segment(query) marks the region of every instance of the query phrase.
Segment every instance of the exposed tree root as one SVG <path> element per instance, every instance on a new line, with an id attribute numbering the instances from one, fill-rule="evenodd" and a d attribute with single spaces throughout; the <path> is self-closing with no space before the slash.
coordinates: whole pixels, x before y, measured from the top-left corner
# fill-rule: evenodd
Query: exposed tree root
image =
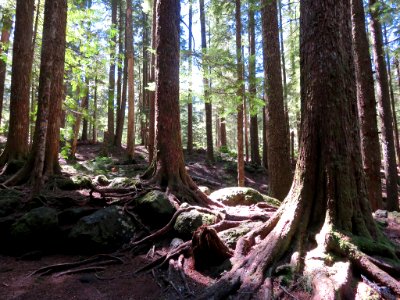
<path id="1" fill-rule="evenodd" d="M 329 249 L 343 256 L 348 258 L 356 268 L 363 272 L 371 278 L 376 282 L 380 284 L 388 287 L 400 298 L 400 287 L 399 282 L 387 273 L 377 266 L 369 259 L 367 255 L 358 250 L 356 246 L 347 241 L 347 237 L 339 233 L 335 232 L 327 236 L 327 244 Z"/>
<path id="2" fill-rule="evenodd" d="M 62 274 L 69 274 L 74 273 L 74 271 L 80 270 L 84 271 L 89 269 L 93 271 L 95 269 L 105 265 L 116 264 L 123 264 L 124 262 L 122 259 L 116 256 L 112 255 L 104 254 L 100 254 L 102 255 L 97 255 L 81 261 L 69 263 L 65 263 L 52 265 L 41 268 L 28 275 L 30 276 L 37 275 L 41 276 L 55 274 L 55 273 Z M 84 266 L 88 266 L 84 268 L 78 268 Z"/>
<path id="3" fill-rule="evenodd" d="M 195 264 L 195 268 L 198 270 L 206 269 L 206 268 L 220 264 L 231 257 L 232 257 L 233 253 L 220 239 L 217 234 L 215 230 L 206 226 L 200 226 L 193 235 L 192 241 L 193 257 Z"/>

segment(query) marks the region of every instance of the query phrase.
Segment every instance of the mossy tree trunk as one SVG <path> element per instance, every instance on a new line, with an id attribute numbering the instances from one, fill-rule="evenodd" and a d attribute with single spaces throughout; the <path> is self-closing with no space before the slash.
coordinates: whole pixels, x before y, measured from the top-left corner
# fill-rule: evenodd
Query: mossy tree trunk
<path id="1" fill-rule="evenodd" d="M 301 4 L 300 52 L 301 56 L 301 95 L 305 110 L 302 125 L 301 145 L 293 184 L 290 192 L 275 215 L 259 228 L 253 230 L 238 241 L 233 259 L 233 268 L 219 279 L 201 298 L 225 299 L 230 295 L 235 295 L 241 299 L 262 299 L 271 293 L 272 287 L 270 283 L 272 272 L 282 258 L 288 258 L 293 252 L 298 254 L 291 257 L 301 273 L 308 260 L 314 259 L 307 254 L 315 249 L 316 244 L 324 249 L 321 253 L 331 253 L 335 251 L 356 266 L 375 278 L 385 279 L 387 284 L 395 293 L 400 295 L 400 291 L 394 279 L 384 272 L 377 275 L 381 271 L 360 251 L 349 245 L 345 238 L 345 234 L 351 237 L 373 241 L 383 237 L 373 221 L 365 187 L 359 144 L 359 134 L 357 128 L 357 107 L 352 52 L 348 50 L 351 46 L 350 5 L 349 0 L 303 0 Z M 334 299 L 337 291 L 333 289 L 329 293 L 329 299 Z M 317 270 L 329 277 L 324 266 Z M 259 237 L 261 241 L 256 244 Z"/>

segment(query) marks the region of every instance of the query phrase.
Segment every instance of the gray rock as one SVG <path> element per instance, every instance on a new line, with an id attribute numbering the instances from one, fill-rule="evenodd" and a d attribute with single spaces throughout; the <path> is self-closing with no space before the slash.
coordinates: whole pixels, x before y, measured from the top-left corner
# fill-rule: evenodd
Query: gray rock
<path id="1" fill-rule="evenodd" d="M 135 208 L 135 210 L 143 221 L 151 226 L 159 227 L 167 224 L 175 212 L 175 209 L 165 194 L 156 190 L 154 190 L 149 192 L 143 196 L 137 199 L 137 205 Z"/>
<path id="2" fill-rule="evenodd" d="M 211 191 L 208 187 L 204 186 L 200 186 L 198 187 L 200 191 L 207 195 L 210 195 L 211 193 Z"/>
<path id="3" fill-rule="evenodd" d="M 262 222 L 250 222 L 248 223 L 244 223 L 237 227 L 229 229 L 222 231 L 218 234 L 221 239 L 225 244 L 231 248 L 235 248 L 237 242 L 239 238 L 243 236 L 249 232 L 253 229 L 262 224 Z"/>
<path id="4" fill-rule="evenodd" d="M 80 251 L 90 252 L 104 250 L 114 250 L 130 240 L 135 229 L 134 225 L 130 217 L 123 213 L 123 207 L 115 206 L 111 206 L 106 208 L 99 210 L 92 214 L 81 218 L 75 226 L 71 230 L 69 237 L 72 244 Z"/>
<path id="5" fill-rule="evenodd" d="M 58 187 L 63 190 L 74 190 L 87 188 L 91 188 L 92 184 L 91 178 L 87 176 L 77 175 L 78 176 L 73 176 L 70 178 L 57 178 L 55 182 Z"/>
<path id="6" fill-rule="evenodd" d="M 243 187 L 229 187 L 218 190 L 214 192 L 209 196 L 212 200 L 221 202 L 227 206 L 246 205 L 248 206 L 254 204 L 261 202 L 267 202 L 275 206 L 279 206 L 279 201 L 273 198 L 263 195 L 256 190 L 251 188 Z"/>
<path id="7" fill-rule="evenodd" d="M 138 179 L 125 177 L 116 177 L 118 178 L 114 178 L 109 185 L 110 188 L 132 188 L 136 186 L 140 181 Z"/>
<path id="8" fill-rule="evenodd" d="M 97 210 L 96 209 L 88 207 L 71 207 L 73 208 L 68 208 L 63 211 L 59 213 L 58 217 L 60 225 L 73 224 L 83 217 L 91 214 L 95 212 Z"/>
<path id="9" fill-rule="evenodd" d="M 94 184 L 102 186 L 106 186 L 110 184 L 110 182 L 106 176 L 104 175 L 100 175 L 96 176 L 94 180 Z"/>
<path id="10" fill-rule="evenodd" d="M 387 210 L 383 210 L 380 209 L 376 210 L 374 214 L 375 216 L 375 218 L 387 218 L 388 216 L 388 212 Z"/>
<path id="11" fill-rule="evenodd" d="M 197 228 L 203 225 L 210 225 L 216 223 L 216 218 L 214 215 L 202 213 L 194 209 L 193 210 L 186 212 L 179 215 L 174 225 L 175 230 L 182 238 L 186 239 L 190 239 Z"/>

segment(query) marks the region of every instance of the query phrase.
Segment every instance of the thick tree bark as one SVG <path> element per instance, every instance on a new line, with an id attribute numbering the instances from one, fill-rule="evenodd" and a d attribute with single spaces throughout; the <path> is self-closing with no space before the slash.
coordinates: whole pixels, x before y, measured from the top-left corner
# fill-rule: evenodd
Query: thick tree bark
<path id="1" fill-rule="evenodd" d="M 141 129 L 141 144 L 147 147 L 148 145 L 148 119 L 149 115 L 148 106 L 149 99 L 148 95 L 148 91 L 146 88 L 148 85 L 149 78 L 148 63 L 148 54 L 147 50 L 149 46 L 148 27 L 148 19 L 147 14 L 143 12 L 142 14 L 143 24 L 143 42 L 142 49 L 143 59 L 142 66 L 143 64 L 142 83 L 142 98 L 141 113 L 140 117 L 141 121 L 140 125 Z"/>
<path id="2" fill-rule="evenodd" d="M 167 189 L 167 193 L 175 194 L 178 198 L 190 203 L 204 205 L 214 203 L 198 190 L 198 188 L 187 173 L 185 168 L 180 130 L 179 85 L 179 58 L 180 4 L 180 0 L 157 0 L 156 13 L 156 31 L 155 48 L 157 57 L 155 66 L 156 92 L 156 141 L 154 157 L 150 167 L 143 176 Z"/>
<path id="3" fill-rule="evenodd" d="M 30 81 L 33 57 L 32 52 L 33 29 L 34 9 L 34 0 L 17 0 L 15 28 L 13 47 L 12 73 L 11 82 L 10 109 L 10 114 L 9 127 L 6 146 L 0 158 L 0 166 L 4 166 L 9 161 L 15 159 L 19 160 L 27 157 L 29 149 L 28 147 L 29 135 L 29 109 Z"/>
<path id="4" fill-rule="evenodd" d="M 245 184 L 244 161 L 244 156 L 243 125 L 244 88 L 243 77 L 243 70 L 242 49 L 241 32 L 242 28 L 241 15 L 241 0 L 235 0 L 235 12 L 236 34 L 236 46 L 237 68 L 237 83 L 238 87 L 237 94 L 238 99 L 237 114 L 237 178 L 239 187 L 243 187 Z"/>
<path id="5" fill-rule="evenodd" d="M 45 5 L 41 59 L 39 84 L 38 111 L 32 148 L 28 160 L 22 169 L 4 184 L 13 185 L 25 182 L 31 178 L 32 184 L 32 193 L 35 194 L 39 193 L 44 180 L 44 176 L 46 153 L 46 142 L 48 131 L 48 127 L 50 100 L 56 97 L 62 97 L 62 83 L 64 72 L 64 59 L 66 32 L 67 10 L 67 0 L 46 0 Z"/>
<path id="6" fill-rule="evenodd" d="M 61 7 L 56 12 L 60 19 L 58 24 L 52 26 L 57 26 L 56 36 L 53 42 L 55 43 L 54 50 L 54 61 L 51 86 L 51 91 L 49 107 L 45 154 L 43 170 L 43 174 L 47 177 L 52 175 L 61 173 L 61 168 L 59 162 L 60 138 L 60 131 L 62 115 L 62 104 L 65 99 L 64 74 L 66 39 L 66 31 L 67 5 L 65 0 L 58 3 Z"/>
<path id="7" fill-rule="evenodd" d="M 8 52 L 9 48 L 9 40 L 12 28 L 12 16 L 6 9 L 3 13 L 2 22 L 3 26 L 1 31 L 0 50 L 0 55 L 7 57 Z M 7 62 L 6 58 L 5 60 L 0 59 L 0 124 L 1 124 L 3 108 L 3 104 L 5 85 L 5 83 Z"/>
<path id="8" fill-rule="evenodd" d="M 365 27 L 365 15 L 362 0 L 351 0 L 352 16 L 352 20 L 353 48 L 354 54 L 357 88 L 357 93 L 358 111 L 360 123 L 361 145 L 363 163 L 363 167 L 366 175 L 368 196 L 372 209 L 375 210 L 383 207 L 382 198 L 382 191 L 380 173 L 380 169 L 381 163 L 379 138 L 377 124 L 377 115 L 372 67 L 369 50 L 369 45 Z"/>
<path id="9" fill-rule="evenodd" d="M 390 98 L 388 78 L 383 46 L 382 27 L 379 18 L 380 15 L 379 10 L 376 6 L 377 0 L 369 0 L 371 20 L 371 32 L 373 43 L 374 62 L 376 71 L 377 91 L 378 109 L 381 122 L 383 160 L 386 182 L 386 190 L 387 194 L 386 205 L 386 209 L 391 211 L 399 209 L 397 183 L 397 175 L 396 156 L 393 131 L 393 123 L 392 112 L 390 104 Z"/>
<path id="10" fill-rule="evenodd" d="M 267 125 L 268 153 L 269 187 L 269 192 L 271 196 L 279 199 L 284 199 L 290 189 L 292 178 L 290 165 L 289 138 L 286 123 L 281 121 L 285 119 L 281 69 L 279 43 L 279 32 L 277 15 L 278 13 L 276 0 L 272 1 L 263 0 L 262 17 L 263 38 L 264 64 L 265 88 L 268 101 L 267 106 L 268 121 Z"/>
<path id="11" fill-rule="evenodd" d="M 114 113 L 115 103 L 115 79 L 116 57 L 116 49 L 117 39 L 116 35 L 112 35 L 110 43 L 110 64 L 109 77 L 108 100 L 108 120 L 107 124 L 108 136 L 109 141 L 104 141 L 111 145 L 114 143 L 115 134 L 114 129 L 114 117 L 115 111 Z M 117 14 L 118 4 L 117 0 L 111 0 L 111 29 L 117 29 Z"/>
<path id="12" fill-rule="evenodd" d="M 189 53 L 188 58 L 189 85 L 188 106 L 187 104 L 188 114 L 187 137 L 187 151 L 190 155 L 193 150 L 193 106 L 192 102 L 193 98 L 192 93 L 192 67 L 193 63 L 192 52 L 193 48 L 192 43 L 192 28 L 193 24 L 192 23 L 193 13 L 192 0 L 189 0 L 189 17 L 188 32 L 188 49 Z"/>
<path id="13" fill-rule="evenodd" d="M 149 91 L 149 151 L 149 163 L 151 164 L 154 158 L 155 144 L 155 91 Z M 155 52 L 156 44 L 156 12 L 157 0 L 153 0 L 154 4 L 153 3 L 152 34 L 152 48 Z M 154 52 L 152 52 L 151 58 L 150 75 L 149 82 L 155 83 L 155 63 L 156 59 Z"/>
<path id="14" fill-rule="evenodd" d="M 301 94 L 303 98 L 305 111 L 302 126 L 303 131 L 299 158 L 291 191 L 275 215 L 262 226 L 254 230 L 238 241 L 233 259 L 234 264 L 232 270 L 223 275 L 219 281 L 200 298 L 205 299 L 211 296 L 215 299 L 226 299 L 233 294 L 242 299 L 261 299 L 271 291 L 270 279 L 275 267 L 283 257 L 287 258 L 290 250 L 296 252 L 298 259 L 293 259 L 292 263 L 297 263 L 298 270 L 305 270 L 319 259 L 323 260 L 327 254 L 336 250 L 335 246 L 345 241 L 343 235 L 335 234 L 336 230 L 372 240 L 382 237 L 374 222 L 366 195 L 359 144 L 359 134 L 357 130 L 357 115 L 353 59 L 348 42 L 351 38 L 350 17 L 350 2 L 346 0 L 303 0 L 301 4 Z M 347 260 L 364 270 L 367 264 L 359 263 L 367 257 L 347 246 L 347 250 L 335 252 L 345 256 L 333 262 Z M 328 278 L 334 287 L 326 299 L 335 299 L 340 292 L 336 290 L 335 278 Z M 326 267 L 323 263 L 313 272 L 329 277 Z M 398 291 L 393 279 L 389 277 L 388 283 Z M 264 239 L 255 245 L 256 237 Z M 321 248 L 321 252 L 315 252 L 316 245 Z M 316 259 L 314 255 L 322 255 Z"/>
<path id="15" fill-rule="evenodd" d="M 135 130 L 134 119 L 135 115 L 134 106 L 134 72 L 133 33 L 132 7 L 131 1 L 127 1 L 126 31 L 126 37 L 127 35 L 126 44 L 127 65 L 128 67 L 127 71 L 128 73 L 128 120 L 127 143 L 127 153 L 129 158 L 133 159 L 134 155 L 135 145 Z"/>
<path id="16" fill-rule="evenodd" d="M 207 159 L 210 163 L 214 161 L 213 141 L 212 132 L 212 105 L 211 101 L 209 88 L 208 69 L 207 65 L 205 61 L 205 57 L 207 54 L 206 24 L 205 17 L 204 0 L 199 0 L 200 23 L 201 29 L 201 36 L 202 58 L 203 80 L 204 98 L 205 104 L 206 126 L 207 153 Z"/>
<path id="17" fill-rule="evenodd" d="M 248 23 L 249 29 L 249 67 L 249 78 L 250 110 L 250 133 L 251 155 L 251 160 L 253 164 L 260 165 L 261 163 L 259 149 L 258 126 L 258 117 L 255 111 L 254 99 L 257 97 L 256 76 L 256 49 L 255 22 L 254 9 L 250 6 L 248 15 L 249 19 Z"/>

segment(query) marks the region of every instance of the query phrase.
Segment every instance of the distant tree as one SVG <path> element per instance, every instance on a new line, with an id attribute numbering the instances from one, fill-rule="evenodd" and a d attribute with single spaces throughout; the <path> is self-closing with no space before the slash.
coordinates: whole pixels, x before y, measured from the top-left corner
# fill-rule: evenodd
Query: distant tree
<path id="1" fill-rule="evenodd" d="M 368 196 L 372 209 L 375 210 L 383 207 L 382 198 L 382 191 L 380 173 L 381 160 L 379 139 L 377 123 L 377 115 L 371 59 L 370 58 L 368 37 L 367 36 L 365 26 L 365 17 L 363 4 L 363 0 L 351 0 L 352 16 L 352 29 L 354 49 L 354 54 L 357 88 L 358 111 L 360 123 L 361 145 L 364 171 L 366 175 Z"/>
<path id="2" fill-rule="evenodd" d="M 385 59 L 383 44 L 382 26 L 380 20 L 380 2 L 376 0 L 369 0 L 370 13 L 371 17 L 371 25 L 370 23 L 373 46 L 374 61 L 376 73 L 378 109 L 381 120 L 383 163 L 386 181 L 386 190 L 387 194 L 386 205 L 386 209 L 391 211 L 395 210 L 399 210 L 397 179 L 398 179 L 397 171 L 393 124 L 393 120 L 390 99 L 388 76 Z"/>
<path id="3" fill-rule="evenodd" d="M 34 9 L 34 0 L 17 0 L 16 4 L 16 14 L 15 29 L 13 47 L 12 73 L 11 84 L 9 128 L 7 138 L 7 142 L 5 148 L 0 157 L 0 166 L 4 166 L 8 162 L 12 160 L 21 160 L 26 159 L 29 149 L 28 143 L 29 133 L 29 109 L 30 83 L 33 57 L 32 54 L 33 29 Z"/>
<path id="4" fill-rule="evenodd" d="M 7 56 L 9 48 L 9 40 L 12 28 L 12 21 L 13 17 L 10 11 L 4 8 L 2 19 L 2 26 L 0 44 L 0 122 L 1 124 L 3 108 L 3 103 L 5 87 L 6 70 L 7 64 Z"/>
<path id="5" fill-rule="evenodd" d="M 133 160 L 135 145 L 135 125 L 134 123 L 135 119 L 134 96 L 134 61 L 133 38 L 133 32 L 132 9 L 132 0 L 127 0 L 126 21 L 126 51 L 127 63 L 128 85 L 128 120 L 127 143 L 127 153 L 129 158 Z"/>
<path id="6" fill-rule="evenodd" d="M 207 155 L 207 159 L 210 163 L 214 161 L 213 143 L 212 130 L 212 105 L 210 95 L 209 81 L 208 76 L 209 76 L 208 67 L 205 58 L 207 54 L 207 49 L 206 26 L 206 22 L 204 6 L 204 0 L 199 0 L 200 23 L 201 27 L 201 36 L 202 58 L 203 80 L 204 98 L 205 104 L 206 126 Z"/>
<path id="7" fill-rule="evenodd" d="M 289 140 L 285 118 L 281 68 L 280 58 L 278 18 L 277 1 L 262 0 L 262 17 L 263 42 L 264 60 L 264 69 L 265 85 L 267 101 L 267 118 L 268 164 L 269 192 L 271 196 L 280 199 L 284 199 L 290 190 L 292 179 L 290 163 Z"/>
<path id="8" fill-rule="evenodd" d="M 155 91 L 151 90 L 149 92 L 149 144 L 148 148 L 149 154 L 149 163 L 151 164 L 154 158 L 155 142 Z M 152 15 L 152 37 L 151 46 L 152 50 L 151 59 L 149 82 L 151 83 L 155 83 L 155 61 L 156 55 L 155 57 L 154 51 L 156 47 L 156 12 L 157 0 L 153 0 Z"/>
<path id="9" fill-rule="evenodd" d="M 245 184 L 244 161 L 244 146 L 243 125 L 244 119 L 243 115 L 244 97 L 243 67 L 242 48 L 241 33 L 242 29 L 241 14 L 241 0 L 236 0 L 235 5 L 236 43 L 237 70 L 237 100 L 238 103 L 237 108 L 237 178 L 239 187 L 243 187 Z"/>
<path id="10" fill-rule="evenodd" d="M 115 79 L 116 57 L 116 52 L 117 36 L 116 32 L 117 28 L 117 16 L 118 4 L 117 0 L 111 0 L 111 27 L 110 50 L 110 62 L 109 79 L 108 102 L 108 117 L 107 128 L 108 144 L 112 145 L 114 142 L 114 118 L 115 110 L 114 112 L 115 102 Z"/>
<path id="11" fill-rule="evenodd" d="M 248 29 L 249 41 L 249 73 L 249 83 L 250 105 L 250 133 L 251 155 L 251 160 L 253 164 L 260 165 L 261 163 L 259 149 L 258 126 L 258 118 L 255 106 L 255 99 L 257 96 L 256 73 L 256 46 L 255 23 L 255 16 L 254 9 L 250 4 L 248 15 L 248 23 L 249 31 Z"/>

